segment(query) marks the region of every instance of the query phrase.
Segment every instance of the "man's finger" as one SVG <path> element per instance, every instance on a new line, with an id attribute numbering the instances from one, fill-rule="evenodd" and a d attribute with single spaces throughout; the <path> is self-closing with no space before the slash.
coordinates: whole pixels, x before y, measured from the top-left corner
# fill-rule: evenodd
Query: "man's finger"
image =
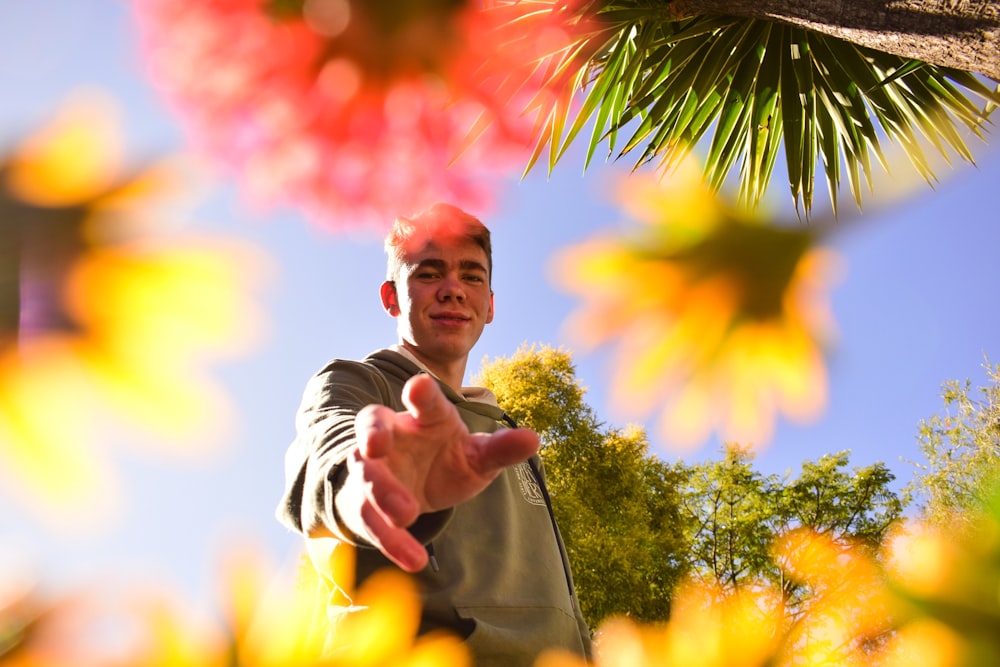
<path id="1" fill-rule="evenodd" d="M 418 572 L 425 567 L 428 561 L 428 555 L 426 549 L 405 529 L 396 527 L 386 523 L 378 513 L 372 508 L 366 508 L 366 512 L 372 513 L 364 518 L 369 529 L 369 538 L 375 548 L 405 571 L 412 572 Z"/>
<path id="2" fill-rule="evenodd" d="M 408 411 L 416 420 L 421 425 L 433 424 L 448 417 L 454 406 L 446 397 L 435 379 L 424 372 L 409 379 L 403 388 L 401 398 Z"/>
<path id="3" fill-rule="evenodd" d="M 413 523 L 419 515 L 419 504 L 412 494 L 386 466 L 384 462 L 365 458 L 360 451 L 355 451 L 345 460 L 350 476 L 338 496 L 339 502 L 353 501 L 358 509 L 368 504 L 377 511 L 387 523 L 404 529 Z M 360 510 L 362 518 L 367 519 Z"/>
<path id="4" fill-rule="evenodd" d="M 505 467 L 525 461 L 538 451 L 540 443 L 537 433 L 528 429 L 503 429 L 490 434 L 473 434 L 472 445 L 468 454 L 468 461 L 471 468 L 481 475 L 487 476 Z"/>
<path id="5" fill-rule="evenodd" d="M 360 451 L 365 458 L 382 458 L 388 454 L 392 446 L 393 430 L 393 424 L 396 414 L 391 408 L 381 405 L 369 405 L 359 411 L 355 418 L 355 433 Z"/>
<path id="6" fill-rule="evenodd" d="M 419 506 L 406 489 L 387 471 L 381 461 L 364 460 L 357 451 L 347 459 L 348 477 L 336 498 L 338 514 L 349 530 L 361 537 L 402 568 L 412 572 L 418 571 L 426 565 L 427 553 L 406 529 L 418 516 Z"/>

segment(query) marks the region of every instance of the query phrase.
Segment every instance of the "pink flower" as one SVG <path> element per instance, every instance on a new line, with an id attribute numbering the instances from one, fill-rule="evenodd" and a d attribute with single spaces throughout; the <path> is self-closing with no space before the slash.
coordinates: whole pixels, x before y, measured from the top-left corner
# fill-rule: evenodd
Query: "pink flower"
<path id="1" fill-rule="evenodd" d="M 562 1 L 501 3 L 487 11 L 460 1 L 431 2 L 320 0 L 290 1 L 270 0 L 136 0 L 135 6 L 153 79 L 169 96 L 190 126 L 195 140 L 206 152 L 240 174 L 251 197 L 264 203 L 294 203 L 320 224 L 335 228 L 385 225 L 394 217 L 442 199 L 475 210 L 487 205 L 498 180 L 517 159 L 523 166 L 531 146 L 536 116 L 549 110 L 556 99 L 546 90 L 561 80 L 545 69 L 568 55 L 573 39 L 566 24 L 581 25 Z"/>

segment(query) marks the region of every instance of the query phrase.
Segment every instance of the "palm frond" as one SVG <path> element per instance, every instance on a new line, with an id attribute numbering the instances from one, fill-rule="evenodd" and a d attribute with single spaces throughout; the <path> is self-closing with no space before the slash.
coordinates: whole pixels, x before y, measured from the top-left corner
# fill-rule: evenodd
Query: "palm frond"
<path id="1" fill-rule="evenodd" d="M 966 137 L 982 138 L 989 114 L 1000 102 L 1000 92 L 972 74 L 886 54 L 805 29 L 763 20 L 712 16 L 672 20 L 661 5 L 621 0 L 614 2 L 589 2 L 581 11 L 594 11 L 601 27 L 584 35 L 591 58 L 572 64 L 577 70 L 570 90 L 541 122 L 530 169 L 548 144 L 550 171 L 589 124 L 585 170 L 600 146 L 606 143 L 610 160 L 634 154 L 634 169 L 651 162 L 666 170 L 692 145 L 707 141 L 706 179 L 716 190 L 738 172 L 740 198 L 753 206 L 765 195 L 782 144 L 792 199 L 808 216 L 814 202 L 815 167 L 821 162 L 834 211 L 844 178 L 859 208 L 865 184 L 871 188 L 873 156 L 885 169 L 884 140 L 899 144 L 918 172 L 931 184 L 936 178 L 925 150 L 973 161 Z"/>

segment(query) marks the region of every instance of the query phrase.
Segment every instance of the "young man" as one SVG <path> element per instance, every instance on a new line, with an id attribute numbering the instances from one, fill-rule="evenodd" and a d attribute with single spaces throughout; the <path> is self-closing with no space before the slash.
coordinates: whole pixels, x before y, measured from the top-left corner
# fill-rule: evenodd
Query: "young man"
<path id="1" fill-rule="evenodd" d="M 487 389 L 462 386 L 469 353 L 494 315 L 490 234 L 479 220 L 448 204 L 438 204 L 415 217 L 398 219 L 386 240 L 389 274 L 379 290 L 384 309 L 397 321 L 398 345 L 375 352 L 362 361 L 334 360 L 308 382 L 297 418 L 297 435 L 286 456 L 286 492 L 278 511 L 280 520 L 305 536 L 310 554 L 319 571 L 328 570 L 330 550 L 345 543 L 357 547 L 357 584 L 382 567 L 393 566 L 415 574 L 423 600 L 421 632 L 448 628 L 464 637 L 478 666 L 529 666 L 545 648 L 561 648 L 589 657 L 591 649 L 589 632 L 579 610 L 564 549 L 551 511 L 537 453 L 539 442 L 535 432 L 508 427 L 509 420 Z"/>

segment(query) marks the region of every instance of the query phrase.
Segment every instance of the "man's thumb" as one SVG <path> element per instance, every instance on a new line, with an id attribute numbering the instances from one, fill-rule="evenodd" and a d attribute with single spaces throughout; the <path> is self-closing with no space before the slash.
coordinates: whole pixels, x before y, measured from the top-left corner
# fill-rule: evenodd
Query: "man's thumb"
<path id="1" fill-rule="evenodd" d="M 477 440 L 474 458 L 470 458 L 470 465 L 480 474 L 488 474 L 508 466 L 523 462 L 535 454 L 540 446 L 539 436 L 532 430 L 520 428 L 518 429 L 502 429 L 489 434 L 476 434 L 472 437 Z"/>

